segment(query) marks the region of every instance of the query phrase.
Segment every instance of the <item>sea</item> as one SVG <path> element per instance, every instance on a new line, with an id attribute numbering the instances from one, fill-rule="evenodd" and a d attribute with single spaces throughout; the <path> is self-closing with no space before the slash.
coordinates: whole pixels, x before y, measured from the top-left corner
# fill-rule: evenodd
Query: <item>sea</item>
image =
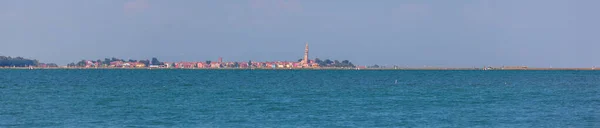
<path id="1" fill-rule="evenodd" d="M 600 71 L 553 71 L 437 70 L 149 70 L 143 69 L 103 70 L 62 69 L 40 70 L 25 70 L 1 69 L 0 74 L 0 127 L 212 127 L 395 127 L 544 127 L 600 127 Z"/>

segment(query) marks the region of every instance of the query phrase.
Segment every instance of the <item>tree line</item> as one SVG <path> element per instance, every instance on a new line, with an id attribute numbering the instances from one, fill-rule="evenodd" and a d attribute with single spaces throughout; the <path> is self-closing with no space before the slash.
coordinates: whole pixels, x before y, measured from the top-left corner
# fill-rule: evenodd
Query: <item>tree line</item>
<path id="1" fill-rule="evenodd" d="M 105 58 L 104 60 L 100 59 L 96 60 L 91 60 L 92 63 L 97 63 L 101 64 L 98 66 L 108 66 L 113 62 L 121 61 L 122 62 L 139 62 L 145 64 L 146 66 L 153 65 L 163 65 L 164 63 L 158 60 L 156 57 L 152 58 L 152 60 L 139 60 L 129 59 L 127 60 L 113 57 L 111 58 Z M 80 61 L 68 64 L 67 66 L 72 67 L 78 66 L 79 67 L 83 67 L 87 65 L 87 61 L 89 60 L 82 60 Z"/>
<path id="2" fill-rule="evenodd" d="M 345 60 L 341 61 L 341 62 L 337 60 L 333 60 L 333 61 L 329 59 L 322 60 L 318 58 L 316 58 L 315 60 L 315 64 L 316 63 L 321 67 L 355 67 L 355 65 L 351 62 L 349 60 Z"/>
<path id="3" fill-rule="evenodd" d="M 0 56 L 0 67 L 23 67 L 34 66 L 38 66 L 39 62 L 38 60 L 32 59 L 28 59 L 21 57 L 15 57 L 15 58 L 8 56 Z"/>

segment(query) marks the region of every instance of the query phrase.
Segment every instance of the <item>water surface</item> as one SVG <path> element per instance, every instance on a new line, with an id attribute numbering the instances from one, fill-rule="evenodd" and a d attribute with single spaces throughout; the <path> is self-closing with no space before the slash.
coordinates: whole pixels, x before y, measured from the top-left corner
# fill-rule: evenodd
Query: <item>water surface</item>
<path id="1" fill-rule="evenodd" d="M 0 70 L 0 127 L 200 127 L 600 127 L 600 72 L 596 71 L 392 71 L 340 70 Z"/>

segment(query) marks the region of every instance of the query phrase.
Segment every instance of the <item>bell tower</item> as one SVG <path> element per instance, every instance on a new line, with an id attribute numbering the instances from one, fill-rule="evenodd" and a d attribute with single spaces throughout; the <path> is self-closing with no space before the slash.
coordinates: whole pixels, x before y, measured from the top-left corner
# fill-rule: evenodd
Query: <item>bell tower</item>
<path id="1" fill-rule="evenodd" d="M 306 43 L 305 48 L 304 57 L 302 62 L 303 66 L 308 66 L 309 60 L 308 56 L 309 54 L 309 48 L 308 43 Z"/>

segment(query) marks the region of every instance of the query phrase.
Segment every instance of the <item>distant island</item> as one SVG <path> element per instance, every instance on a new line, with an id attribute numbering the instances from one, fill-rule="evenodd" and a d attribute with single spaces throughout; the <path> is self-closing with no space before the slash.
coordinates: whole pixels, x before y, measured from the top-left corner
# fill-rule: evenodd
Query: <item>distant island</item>
<path id="1" fill-rule="evenodd" d="M 326 59 L 322 60 L 318 58 L 311 60 L 304 61 L 304 59 L 300 59 L 297 61 L 279 61 L 257 62 L 252 61 L 242 62 L 223 62 L 221 57 L 216 61 L 209 60 L 201 62 L 162 62 L 155 58 L 148 60 L 137 60 L 129 59 L 109 58 L 94 60 L 82 60 L 75 63 L 71 63 L 65 66 L 60 66 L 53 63 L 41 63 L 37 60 L 20 57 L 0 56 L 0 68 L 9 69 L 314 69 L 323 70 L 332 69 L 336 70 L 340 69 L 345 70 L 600 70 L 600 69 L 594 67 L 572 68 L 545 68 L 521 66 L 512 66 L 490 67 L 489 66 L 465 68 L 441 67 L 402 67 L 394 65 L 389 67 L 376 65 L 368 66 L 357 66 L 348 60 L 342 60 L 344 61 Z"/>
<path id="2" fill-rule="evenodd" d="M 264 62 L 246 61 L 242 61 L 224 62 L 222 58 L 220 58 L 216 61 L 206 60 L 208 61 L 175 62 L 160 62 L 157 58 L 153 58 L 150 60 L 134 60 L 130 59 L 128 60 L 116 58 L 107 58 L 95 60 L 81 60 L 81 61 L 68 64 L 67 67 L 72 68 L 178 68 L 190 69 L 215 68 L 252 68 L 275 69 L 291 69 L 314 68 L 357 68 L 354 64 L 348 60 L 338 61 L 340 60 L 332 60 L 328 59 L 322 60 L 318 58 L 312 59 L 314 60 L 309 59 L 309 48 L 307 43 L 305 47 L 304 56 L 302 59 L 298 59 L 298 61 L 270 61 Z"/>
<path id="3" fill-rule="evenodd" d="M 284 69 L 315 68 L 357 68 L 354 64 L 348 60 L 342 60 L 344 61 L 326 59 L 324 60 L 317 58 L 313 60 L 308 60 L 300 59 L 297 61 L 269 61 L 265 62 L 245 61 L 240 61 L 224 62 L 221 57 L 216 61 L 207 60 L 207 61 L 176 62 L 163 62 L 156 58 L 153 58 L 149 60 L 140 60 L 128 59 L 128 60 L 117 58 L 111 57 L 113 58 L 108 58 L 93 60 L 83 60 L 76 62 L 70 63 L 65 67 L 72 68 L 165 68 L 190 69 L 213 68 L 211 69 L 220 68 L 227 68 L 231 69 L 240 68 L 253 68 L 276 69 Z"/>
<path id="4" fill-rule="evenodd" d="M 0 56 L 0 67 L 58 67 L 58 65 L 53 63 L 47 63 L 49 64 L 44 63 L 40 63 L 38 60 L 32 59 L 28 59 L 21 57 L 13 57 L 15 58 L 8 56 Z"/>
<path id="5" fill-rule="evenodd" d="M 76 62 L 70 63 L 65 66 L 60 67 L 53 63 L 46 64 L 44 63 L 40 63 L 36 60 L 19 57 L 15 58 L 9 57 L 4 57 L 0 58 L 0 67 L 5 68 L 79 68 L 153 68 L 164 68 L 169 69 L 173 68 L 178 69 L 204 69 L 202 68 L 211 69 L 219 68 L 234 69 L 251 69 L 255 68 L 268 69 L 304 69 L 327 68 L 358 68 L 353 63 L 348 60 L 341 60 L 343 61 L 327 59 L 322 60 L 318 58 L 313 59 L 309 59 L 309 48 L 307 43 L 305 47 L 304 57 L 296 61 L 268 61 L 264 62 L 246 61 L 240 61 L 224 62 L 222 58 L 220 58 L 216 61 L 209 60 L 203 61 L 161 62 L 156 57 L 149 60 L 139 60 L 129 59 L 127 60 L 114 57 L 94 60 L 83 60 Z"/>
<path id="6" fill-rule="evenodd" d="M 512 66 L 492 67 L 488 66 L 464 68 L 432 67 L 425 67 L 413 68 L 396 66 L 396 65 L 390 67 L 386 66 L 381 66 L 376 64 L 371 66 L 358 66 L 347 60 L 338 61 L 340 60 L 323 59 L 316 58 L 314 59 L 309 59 L 309 48 L 307 43 L 305 47 L 303 58 L 299 59 L 296 61 L 268 61 L 264 62 L 246 61 L 237 61 L 225 62 L 221 57 L 216 61 L 209 60 L 203 61 L 160 62 L 156 57 L 151 59 L 139 60 L 128 59 L 128 60 L 116 58 L 115 57 L 93 60 L 83 60 L 76 62 L 70 63 L 65 66 L 59 66 L 53 63 L 41 63 L 37 60 L 33 59 L 28 59 L 21 57 L 0 56 L 0 68 L 34 69 L 38 68 L 47 69 L 131 69 L 346 69 L 359 70 L 363 69 L 370 70 L 600 70 L 594 67 L 588 68 L 533 68 L 525 66 Z"/>

